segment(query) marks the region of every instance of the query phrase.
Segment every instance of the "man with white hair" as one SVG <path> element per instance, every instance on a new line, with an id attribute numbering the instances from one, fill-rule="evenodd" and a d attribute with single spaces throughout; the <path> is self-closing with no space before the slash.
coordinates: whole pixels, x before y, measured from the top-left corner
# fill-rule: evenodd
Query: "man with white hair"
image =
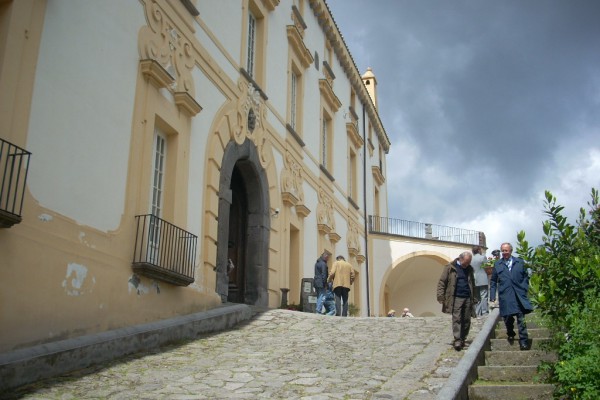
<path id="1" fill-rule="evenodd" d="M 490 302 L 495 302 L 496 298 L 496 288 L 498 289 L 499 307 L 499 313 L 504 321 L 509 341 L 512 342 L 516 335 L 514 327 L 515 318 L 518 326 L 519 340 L 519 346 L 521 350 L 528 350 L 529 346 L 528 333 L 525 321 L 525 315 L 533 311 L 533 308 L 528 298 L 529 280 L 529 272 L 521 258 L 512 256 L 513 246 L 509 243 L 502 243 L 501 248 L 502 258 L 496 261 L 490 284 Z"/>
<path id="2" fill-rule="evenodd" d="M 452 314 L 452 322 L 454 341 L 453 345 L 456 351 L 460 351 L 465 345 L 465 341 L 470 330 L 471 318 L 476 316 L 474 306 L 478 300 L 475 290 L 473 268 L 470 264 L 472 259 L 472 254 L 468 251 L 462 253 L 453 261 L 445 266 L 438 282 L 437 291 L 437 300 L 442 306 L 442 312 Z"/>

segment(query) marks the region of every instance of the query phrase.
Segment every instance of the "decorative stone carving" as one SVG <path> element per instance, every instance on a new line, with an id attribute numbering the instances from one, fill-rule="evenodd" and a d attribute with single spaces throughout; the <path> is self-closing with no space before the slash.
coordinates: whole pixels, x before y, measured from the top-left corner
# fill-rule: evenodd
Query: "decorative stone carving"
<path id="1" fill-rule="evenodd" d="M 359 225 L 354 222 L 349 222 L 349 229 L 347 235 L 347 241 L 348 251 L 350 256 L 356 256 L 361 252 L 360 239 L 359 241 L 360 236 L 359 234 L 360 230 Z"/>
<path id="2" fill-rule="evenodd" d="M 319 227 L 319 231 L 323 233 L 323 232 L 328 233 L 335 230 L 335 223 L 333 211 L 333 202 L 330 196 L 321 188 L 319 191 L 319 202 L 317 206 L 317 223 Z"/>
<path id="3" fill-rule="evenodd" d="M 294 206 L 298 203 L 302 204 L 304 203 L 303 180 L 303 170 L 301 165 L 288 150 L 285 155 L 284 163 L 285 167 L 281 174 L 281 180 L 282 196 L 295 199 Z"/>
<path id="4" fill-rule="evenodd" d="M 138 47 L 141 60 L 154 60 L 162 66 L 175 81 L 167 88 L 173 92 L 186 92 L 194 99 L 195 89 L 191 73 L 195 63 L 194 52 L 191 44 L 182 32 L 178 31 L 177 25 L 173 22 L 167 12 L 155 1 L 151 1 L 145 6 L 146 18 L 148 25 L 141 28 L 138 37 Z"/>
<path id="5" fill-rule="evenodd" d="M 268 139 L 268 135 L 264 128 L 266 107 L 264 101 L 259 92 L 252 83 L 241 77 L 240 78 L 237 85 L 240 92 L 237 108 L 237 126 L 235 127 L 233 139 L 240 145 L 248 138 L 253 141 L 257 147 L 261 163 L 264 167 L 268 161 L 267 151 Z"/>

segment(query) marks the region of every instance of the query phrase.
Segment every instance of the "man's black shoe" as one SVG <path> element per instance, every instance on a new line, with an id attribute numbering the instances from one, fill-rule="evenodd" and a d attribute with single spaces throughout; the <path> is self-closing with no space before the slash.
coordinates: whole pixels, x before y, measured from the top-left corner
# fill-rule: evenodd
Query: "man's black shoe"
<path id="1" fill-rule="evenodd" d="M 521 351 L 524 351 L 529 350 L 529 346 L 526 344 L 520 344 L 519 346 Z"/>
<path id="2" fill-rule="evenodd" d="M 455 340 L 453 346 L 456 351 L 460 351 L 461 350 L 463 346 L 463 342 L 460 340 Z"/>

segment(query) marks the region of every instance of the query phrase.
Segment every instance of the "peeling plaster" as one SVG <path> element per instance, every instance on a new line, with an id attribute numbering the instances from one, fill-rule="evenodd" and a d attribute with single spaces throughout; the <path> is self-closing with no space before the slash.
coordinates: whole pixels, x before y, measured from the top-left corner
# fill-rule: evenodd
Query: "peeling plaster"
<path id="1" fill-rule="evenodd" d="M 49 222 L 53 220 L 53 217 L 51 215 L 47 214 L 40 214 L 37 218 L 43 222 Z"/>
<path id="2" fill-rule="evenodd" d="M 139 276 L 134 274 L 128 279 L 128 290 L 131 295 L 131 291 L 135 291 L 138 295 L 149 294 L 151 290 L 155 290 L 157 294 L 160 294 L 160 287 L 158 281 L 152 281 L 151 288 L 143 284 Z"/>
<path id="3" fill-rule="evenodd" d="M 86 235 L 85 232 L 80 231 L 78 236 L 79 238 L 80 243 L 81 243 L 93 249 L 97 248 L 96 247 L 95 245 L 91 245 L 86 239 Z"/>
<path id="4" fill-rule="evenodd" d="M 87 278 L 88 269 L 86 266 L 75 263 L 69 263 L 67 266 L 66 276 L 62 283 L 62 287 L 64 287 L 67 295 L 72 296 L 76 296 L 83 295 L 87 291 L 91 292 L 93 287 L 96 282 L 95 277 L 91 277 L 91 286 L 84 287 L 86 276 Z"/>

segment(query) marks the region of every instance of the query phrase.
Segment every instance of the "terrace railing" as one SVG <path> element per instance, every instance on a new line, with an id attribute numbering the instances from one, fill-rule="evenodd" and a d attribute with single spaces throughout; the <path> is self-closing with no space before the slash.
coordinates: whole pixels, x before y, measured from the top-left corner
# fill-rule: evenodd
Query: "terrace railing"
<path id="1" fill-rule="evenodd" d="M 369 229 L 370 233 L 384 234 L 448 242 L 464 244 L 486 246 L 484 232 L 432 224 L 371 215 L 369 218 Z"/>
<path id="2" fill-rule="evenodd" d="M 12 226 L 21 222 L 22 218 L 22 211 L 27 177 L 31 153 L 15 145 L 0 138 L 0 228 L 7 228 Z"/>
<path id="3" fill-rule="evenodd" d="M 180 286 L 186 286 L 194 282 L 194 269 L 197 247 L 197 236 L 182 229 L 154 215 L 149 214 L 136 216 L 137 228 L 133 264 L 134 271 L 148 277 L 165 281 Z"/>

